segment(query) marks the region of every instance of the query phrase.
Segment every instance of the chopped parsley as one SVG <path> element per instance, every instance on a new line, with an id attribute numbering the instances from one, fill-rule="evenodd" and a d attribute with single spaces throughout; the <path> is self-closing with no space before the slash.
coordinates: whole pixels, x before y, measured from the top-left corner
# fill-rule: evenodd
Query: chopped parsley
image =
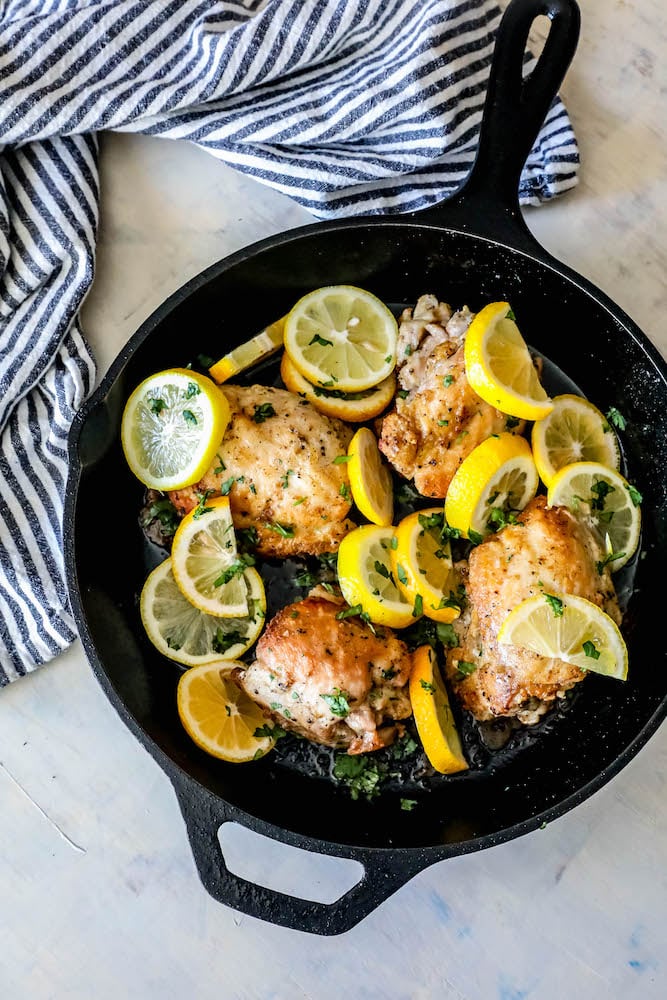
<path id="1" fill-rule="evenodd" d="M 411 811 L 417 804 L 417 800 L 413 799 L 405 798 L 400 799 L 401 810 L 406 811 Z"/>
<path id="2" fill-rule="evenodd" d="M 230 491 L 236 480 L 234 476 L 231 476 L 221 484 L 220 488 L 220 492 L 221 496 L 225 496 L 229 494 Z"/>
<path id="3" fill-rule="evenodd" d="M 343 620 L 349 617 L 358 616 L 362 614 L 363 609 L 361 604 L 357 604 L 343 609 L 336 614 L 336 620 Z"/>
<path id="4" fill-rule="evenodd" d="M 514 311 L 510 308 L 509 308 L 506 314 L 506 318 L 512 320 L 512 321 L 516 321 L 516 317 Z"/>
<path id="5" fill-rule="evenodd" d="M 271 738 L 278 740 L 286 735 L 286 730 L 277 724 L 272 725 L 267 724 L 256 728 L 253 734 L 255 738 Z"/>
<path id="6" fill-rule="evenodd" d="M 376 760 L 372 760 L 372 755 L 349 755 L 342 753 L 336 755 L 333 770 L 333 777 L 348 787 L 352 799 L 356 800 L 362 795 L 369 801 L 379 794 L 382 782 L 386 774 L 386 766 Z"/>
<path id="7" fill-rule="evenodd" d="M 196 426 L 198 422 L 196 417 L 192 411 L 188 409 L 183 409 L 182 413 L 184 420 L 191 426 Z"/>
<path id="8" fill-rule="evenodd" d="M 455 381 L 455 377 L 451 374 L 447 374 L 449 375 L 444 376 L 442 380 L 442 385 L 446 388 L 450 386 Z"/>
<path id="9" fill-rule="evenodd" d="M 483 535 L 473 529 L 469 529 L 468 534 L 468 538 L 473 545 L 479 545 L 483 540 Z"/>
<path id="10" fill-rule="evenodd" d="M 254 412 L 252 416 L 253 421 L 258 424 L 265 422 L 269 418 L 276 415 L 276 411 L 271 403 L 263 403 L 258 405 L 255 405 Z"/>
<path id="11" fill-rule="evenodd" d="M 409 391 L 405 389 L 401 389 L 397 391 L 397 395 L 400 399 L 404 399 L 408 397 L 409 395 Z"/>
<path id="12" fill-rule="evenodd" d="M 306 498 L 307 497 L 299 497 L 293 501 L 293 506 L 297 506 L 300 505 L 305 502 Z"/>
<path id="13" fill-rule="evenodd" d="M 266 522 L 265 524 L 266 528 L 274 532 L 284 538 L 293 538 L 295 534 L 295 530 L 294 527 L 288 525 L 284 525 L 278 522 Z"/>
<path id="14" fill-rule="evenodd" d="M 629 484 L 628 487 L 628 491 L 630 498 L 632 502 L 635 507 L 639 506 L 642 502 L 643 498 L 641 493 L 633 485 Z"/>
<path id="15" fill-rule="evenodd" d="M 255 557 L 249 554 L 241 554 L 238 559 L 233 562 L 230 566 L 226 568 L 214 582 L 212 586 L 217 587 L 225 585 L 237 576 L 241 576 L 247 567 L 255 565 Z"/>
<path id="16" fill-rule="evenodd" d="M 224 462 L 219 453 L 218 452 L 217 456 L 219 463 L 219 465 L 213 469 L 214 474 L 219 475 L 226 470 L 226 466 Z"/>
<path id="17" fill-rule="evenodd" d="M 212 647 L 213 651 L 221 655 L 237 644 L 241 643 L 246 644 L 247 635 L 237 630 L 231 630 L 226 632 L 219 626 L 212 640 Z"/>
<path id="18" fill-rule="evenodd" d="M 175 532 L 180 520 L 178 513 L 169 498 L 165 497 L 152 503 L 144 515 L 141 526 L 146 527 L 155 520 L 159 520 L 162 530 L 162 534 L 167 537 L 172 536 Z"/>
<path id="19" fill-rule="evenodd" d="M 386 566 L 382 563 L 376 560 L 374 564 L 375 571 L 384 578 L 389 579 L 390 577 L 390 573 Z"/>
<path id="20" fill-rule="evenodd" d="M 447 419 L 439 419 L 437 422 L 439 427 L 440 426 L 448 426 L 449 422 Z"/>
<path id="21" fill-rule="evenodd" d="M 436 690 L 435 685 L 422 679 L 420 681 L 420 686 L 426 691 L 431 694 L 434 694 Z"/>
<path id="22" fill-rule="evenodd" d="M 315 344 L 322 346 L 333 346 L 333 342 L 322 337 L 319 334 L 315 334 L 307 346 L 311 346 Z"/>
<path id="23" fill-rule="evenodd" d="M 154 415 L 159 415 L 162 411 L 167 406 L 166 402 L 162 399 L 158 397 L 154 397 L 149 399 L 149 408 Z"/>
<path id="24" fill-rule="evenodd" d="M 288 469 L 284 475 L 280 480 L 280 486 L 284 489 L 288 488 L 289 476 L 293 474 L 293 470 Z"/>
<path id="25" fill-rule="evenodd" d="M 555 595 L 545 593 L 544 598 L 551 608 L 555 617 L 562 617 L 563 613 L 563 601 Z"/>
<path id="26" fill-rule="evenodd" d="M 406 572 L 404 568 L 401 564 L 397 564 L 396 569 L 399 582 L 404 585 L 407 585 L 408 579 Z"/>
<path id="27" fill-rule="evenodd" d="M 456 647 L 458 644 L 458 638 L 452 624 L 438 623 L 436 625 L 436 630 L 437 636 L 445 647 L 452 648 Z"/>
<path id="28" fill-rule="evenodd" d="M 337 465 L 338 464 L 344 464 L 350 462 L 352 456 L 348 455 L 337 455 L 333 460 L 333 464 Z"/>
<path id="29" fill-rule="evenodd" d="M 606 413 L 606 417 L 610 424 L 622 431 L 626 429 L 626 425 L 627 423 L 625 418 L 616 407 L 612 406 Z"/>
<path id="30" fill-rule="evenodd" d="M 418 747 L 417 743 L 407 732 L 403 736 L 392 745 L 391 750 L 392 757 L 396 760 L 403 760 L 413 755 Z"/>
<path id="31" fill-rule="evenodd" d="M 258 542 L 258 533 L 255 526 L 251 526 L 246 529 L 236 529 L 236 536 L 238 544 L 246 548 L 255 548 Z"/>
<path id="32" fill-rule="evenodd" d="M 508 430 L 512 429 L 516 427 L 520 424 L 520 418 L 512 416 L 507 416 L 505 423 L 505 428 Z"/>
<path id="33" fill-rule="evenodd" d="M 185 392 L 185 398 L 189 399 L 201 393 L 201 388 L 194 382 L 189 382 L 187 388 Z"/>
<path id="34" fill-rule="evenodd" d="M 625 552 L 610 552 L 603 560 L 596 562 L 596 567 L 599 574 L 601 574 L 606 566 L 612 562 L 620 558 L 625 556 Z"/>
<path id="35" fill-rule="evenodd" d="M 198 519 L 206 513 L 211 512 L 214 508 L 205 506 L 209 496 L 215 492 L 214 490 L 206 490 L 202 493 L 197 493 L 198 501 L 197 507 L 194 510 L 192 515 L 194 519 Z"/>
<path id="36" fill-rule="evenodd" d="M 591 493 L 596 495 L 591 498 L 591 509 L 600 511 L 604 510 L 606 498 L 610 493 L 615 491 L 615 487 L 604 480 L 597 480 L 591 487 Z"/>
<path id="37" fill-rule="evenodd" d="M 422 595 L 418 594 L 415 597 L 412 613 L 413 618 L 420 618 L 423 614 L 423 600 Z"/>
<path id="38" fill-rule="evenodd" d="M 592 641 L 586 640 L 583 644 L 583 650 L 586 656 L 593 659 L 598 660 L 600 656 L 600 652 Z"/>
<path id="39" fill-rule="evenodd" d="M 341 718 L 347 717 L 350 713 L 350 707 L 348 699 L 349 696 L 339 688 L 334 688 L 333 694 L 321 694 L 320 696 L 327 704 L 332 714 Z"/>
<path id="40" fill-rule="evenodd" d="M 457 667 L 457 671 L 461 678 L 468 676 L 474 673 L 477 668 L 477 664 L 471 661 L 459 660 Z"/>
<path id="41" fill-rule="evenodd" d="M 420 513 L 418 515 L 418 522 L 424 531 L 433 528 L 442 529 L 444 522 L 444 515 L 441 513 L 436 513 L 428 515 Z"/>
<path id="42" fill-rule="evenodd" d="M 487 526 L 493 530 L 499 530 L 508 525 L 518 524 L 517 513 L 513 510 L 508 511 L 499 507 L 492 507 L 487 518 Z"/>
<path id="43" fill-rule="evenodd" d="M 295 575 L 294 580 L 295 584 L 300 587 L 305 587 L 309 588 L 314 586 L 317 582 L 316 576 L 307 570 L 305 570 Z"/>
<path id="44" fill-rule="evenodd" d="M 343 497 L 346 500 L 350 500 L 351 496 L 350 489 L 347 483 L 343 482 L 340 486 L 339 491 L 339 495 Z"/>
<path id="45" fill-rule="evenodd" d="M 436 610 L 440 610 L 444 608 L 457 608 L 463 611 L 466 601 L 465 587 L 459 583 L 456 593 L 450 590 L 448 598 L 442 597 Z"/>

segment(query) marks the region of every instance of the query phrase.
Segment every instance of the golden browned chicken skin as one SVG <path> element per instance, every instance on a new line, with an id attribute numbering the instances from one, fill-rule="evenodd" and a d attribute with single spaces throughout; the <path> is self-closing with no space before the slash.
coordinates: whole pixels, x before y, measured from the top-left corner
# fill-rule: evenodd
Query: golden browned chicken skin
<path id="1" fill-rule="evenodd" d="M 534 723 L 551 705 L 555 699 L 584 678 L 585 672 L 558 659 L 548 659 L 518 647 L 497 644 L 497 634 L 509 612 L 525 599 L 538 594 L 573 594 L 594 602 L 620 623 L 620 614 L 610 573 L 605 566 L 600 573 L 596 564 L 604 560 L 605 553 L 599 536 L 586 522 L 564 507 L 547 507 L 545 496 L 539 496 L 530 502 L 520 516 L 518 524 L 506 526 L 473 549 L 470 555 L 466 580 L 467 607 L 454 626 L 461 644 L 447 654 L 447 675 L 463 705 L 480 721 L 502 716 L 513 716 L 526 723 Z M 474 671 L 464 677 L 458 668 L 461 661 L 474 665 Z"/>
<path id="2" fill-rule="evenodd" d="M 342 421 L 322 415 L 308 402 L 285 390 L 259 385 L 248 386 L 224 385 L 224 393 L 230 406 L 231 418 L 215 461 L 199 483 L 186 489 L 171 492 L 169 497 L 182 515 L 196 507 L 202 494 L 219 495 L 223 489 L 229 496 L 233 521 L 236 529 L 255 528 L 258 536 L 256 550 L 260 555 L 284 558 L 295 554 L 316 554 L 335 551 L 344 535 L 356 525 L 346 518 L 351 506 L 347 465 L 333 461 L 345 453 L 353 432 Z"/>
<path id="3" fill-rule="evenodd" d="M 350 754 L 376 750 L 391 744 L 399 731 L 395 721 L 412 715 L 407 689 L 412 662 L 407 646 L 388 629 L 376 625 L 375 632 L 358 617 L 336 618 L 346 605 L 342 602 L 311 596 L 304 600 L 287 606 L 276 614 L 257 643 L 255 660 L 245 669 L 238 668 L 233 672 L 236 682 L 282 726 L 317 743 L 346 750 Z"/>
<path id="4" fill-rule="evenodd" d="M 427 295 L 420 298 L 413 310 L 406 309 L 401 317 L 398 348 L 398 379 L 400 390 L 393 409 L 378 422 L 380 449 L 399 474 L 413 481 L 419 493 L 427 497 L 444 498 L 454 474 L 463 460 L 487 437 L 508 429 L 521 433 L 525 425 L 490 406 L 473 391 L 466 378 L 463 345 L 466 331 L 473 317 L 467 307 L 454 314 L 446 303 L 439 303 L 434 296 Z"/>

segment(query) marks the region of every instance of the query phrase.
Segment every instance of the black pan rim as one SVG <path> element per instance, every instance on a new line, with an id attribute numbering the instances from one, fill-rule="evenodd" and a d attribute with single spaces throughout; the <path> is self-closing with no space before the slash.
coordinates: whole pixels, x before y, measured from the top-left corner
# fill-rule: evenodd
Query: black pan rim
<path id="1" fill-rule="evenodd" d="M 390 846 L 384 847 L 348 844 L 306 836 L 292 829 L 275 825 L 230 803 L 209 789 L 180 766 L 151 738 L 129 711 L 109 680 L 91 637 L 77 587 L 72 589 L 72 609 L 86 655 L 102 688 L 124 723 L 172 782 L 174 778 L 187 785 L 194 785 L 204 793 L 223 802 L 229 811 L 229 818 L 263 835 L 287 844 L 312 851 L 344 858 L 358 859 L 364 855 L 379 857 L 389 854 L 409 858 L 426 858 L 427 866 L 447 858 L 472 853 L 513 840 L 539 829 L 569 812 L 609 783 L 639 752 L 656 732 L 667 715 L 667 696 L 661 703 L 636 736 L 606 768 L 575 792 L 534 816 L 495 833 L 446 845 L 423 845 L 414 847 Z"/>
<path id="2" fill-rule="evenodd" d="M 175 290 L 141 325 L 118 354 L 98 386 L 75 416 L 68 440 L 69 470 L 65 500 L 65 524 L 74 523 L 78 490 L 82 469 L 78 446 L 81 433 L 88 417 L 104 400 L 134 353 L 168 314 L 203 285 L 238 264 L 265 251 L 325 233 L 363 228 L 414 228 L 466 237 L 523 257 L 552 271 L 559 279 L 568 281 L 603 307 L 615 324 L 622 325 L 667 385 L 667 364 L 655 346 L 628 316 L 600 290 L 585 278 L 553 258 L 536 243 L 523 249 L 461 228 L 445 226 L 411 217 L 370 216 L 310 224 L 260 240 L 212 264 Z M 357 846 L 307 837 L 286 827 L 278 827 L 230 804 L 185 771 L 155 743 L 128 710 L 113 687 L 99 658 L 89 630 L 78 585 L 73 532 L 67 532 L 64 541 L 65 564 L 73 614 L 86 654 L 103 689 L 123 720 L 167 775 L 196 786 L 226 805 L 232 818 L 273 839 L 311 850 L 343 857 L 357 857 L 365 852 L 379 857 L 391 853 L 406 857 L 422 857 L 428 865 L 448 857 L 484 849 L 525 835 L 566 813 L 599 790 L 631 760 L 657 730 L 667 714 L 666 697 L 634 738 L 606 768 L 578 790 L 537 815 L 494 833 L 448 845 L 431 845 L 415 847 L 375 847 Z"/>
<path id="3" fill-rule="evenodd" d="M 72 459 L 71 446 L 72 437 L 77 438 L 75 429 L 84 423 L 90 413 L 104 398 L 131 357 L 156 326 L 179 304 L 209 281 L 235 266 L 268 250 L 320 234 L 363 228 L 405 228 L 420 229 L 465 237 L 537 262 L 559 277 L 567 280 L 605 309 L 615 323 L 620 323 L 658 371 L 667 385 L 667 361 L 653 343 L 624 310 L 588 279 L 551 255 L 530 235 L 526 249 L 459 227 L 446 226 L 420 219 L 415 215 L 399 217 L 365 216 L 308 224 L 267 237 L 248 245 L 210 265 L 186 281 L 167 297 L 141 324 L 115 358 L 98 386 L 75 414 L 70 441 L 70 463 Z"/>

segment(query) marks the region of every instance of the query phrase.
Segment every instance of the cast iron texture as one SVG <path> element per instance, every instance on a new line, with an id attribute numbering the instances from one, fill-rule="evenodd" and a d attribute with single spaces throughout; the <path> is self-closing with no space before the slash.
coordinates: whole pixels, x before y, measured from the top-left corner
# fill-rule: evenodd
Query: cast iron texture
<path id="1" fill-rule="evenodd" d="M 445 858 L 486 848 L 538 828 L 584 800 L 622 768 L 653 733 L 667 712 L 666 642 L 654 627 L 662 612 L 659 594 L 649 583 L 666 561 L 667 369 L 661 357 L 630 319 L 599 290 L 551 257 L 532 237 L 521 219 L 516 195 L 521 167 L 575 50 L 580 17 L 574 0 L 512 0 L 498 36 L 477 161 L 469 180 L 454 199 L 411 217 L 354 219 L 310 226 L 265 240 L 214 265 L 179 290 L 144 323 L 115 361 L 102 384 L 74 420 L 70 441 L 70 467 L 65 518 L 65 557 L 73 612 L 91 665 L 118 713 L 174 783 L 202 882 L 214 898 L 253 916 L 318 934 L 337 934 L 349 929 L 419 871 Z M 630 653 L 630 676 L 625 685 L 592 675 L 557 726 L 545 728 L 539 738 L 467 772 L 434 781 L 413 812 L 400 811 L 397 791 L 385 791 L 371 803 L 351 800 L 346 790 L 283 765 L 278 754 L 242 767 L 213 760 L 191 743 L 178 720 L 174 690 L 181 670 L 158 655 L 143 634 L 136 599 L 155 554 L 140 538 L 136 518 L 143 490 L 127 469 L 118 440 L 123 405 L 136 383 L 154 371 L 193 360 L 192 351 L 217 356 L 284 313 L 307 290 L 335 282 L 364 286 L 386 301 L 412 303 L 425 291 L 474 310 L 491 300 L 509 300 L 528 340 L 603 410 L 615 404 L 629 422 L 622 438 L 628 475 L 643 493 L 644 540 L 624 627 Z M 218 827 L 231 820 L 291 845 L 361 861 L 366 871 L 362 881 L 333 904 L 312 903 L 252 884 L 227 871 L 218 840 Z M 521 67 L 529 26 L 539 13 L 553 20 L 547 45 L 530 80 L 522 82 Z M 107 517 L 109 489 L 115 498 L 113 517 Z"/>

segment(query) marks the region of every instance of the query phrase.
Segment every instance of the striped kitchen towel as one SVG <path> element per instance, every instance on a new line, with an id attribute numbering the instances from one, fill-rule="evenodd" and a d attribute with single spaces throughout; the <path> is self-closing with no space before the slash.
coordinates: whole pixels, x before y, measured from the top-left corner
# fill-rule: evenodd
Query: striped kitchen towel
<path id="1" fill-rule="evenodd" d="M 238 169 L 292 197 L 317 216 L 410 211 L 441 199 L 459 185 L 473 161 L 499 8 L 487 0 L 89 0 L 0 0 L 0 629 L 0 686 L 54 657 L 76 638 L 62 570 L 62 506 L 66 477 L 66 437 L 73 415 L 93 386 L 96 368 L 78 322 L 78 311 L 93 278 L 98 212 L 97 137 L 100 130 L 123 130 L 192 141 Z M 573 133 L 562 103 L 555 101 L 527 164 L 521 182 L 521 202 L 537 204 L 576 184 L 578 157 Z"/>

